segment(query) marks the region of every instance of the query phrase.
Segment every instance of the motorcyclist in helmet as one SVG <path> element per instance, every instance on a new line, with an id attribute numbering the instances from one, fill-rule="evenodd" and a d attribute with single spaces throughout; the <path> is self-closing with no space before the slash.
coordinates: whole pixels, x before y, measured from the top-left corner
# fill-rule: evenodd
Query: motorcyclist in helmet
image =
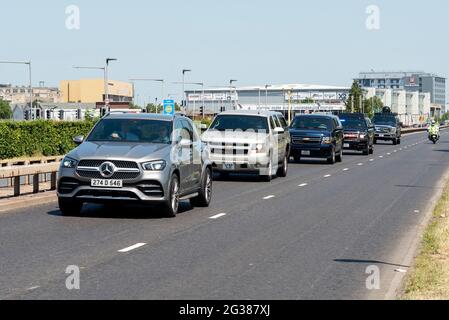
<path id="1" fill-rule="evenodd" d="M 440 138 L 440 129 L 438 125 L 435 120 L 432 120 L 430 125 L 428 129 L 428 134 L 429 138 L 433 135 L 437 135 L 438 139 Z"/>

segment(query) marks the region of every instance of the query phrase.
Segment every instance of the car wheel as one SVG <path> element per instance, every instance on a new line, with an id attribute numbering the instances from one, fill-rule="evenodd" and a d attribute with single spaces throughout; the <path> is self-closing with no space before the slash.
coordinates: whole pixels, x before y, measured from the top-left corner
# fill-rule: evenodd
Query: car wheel
<path id="1" fill-rule="evenodd" d="M 335 164 L 336 160 L 336 154 L 334 149 L 332 149 L 331 154 L 331 155 L 327 160 L 328 163 L 331 164 Z"/>
<path id="2" fill-rule="evenodd" d="M 393 145 L 397 145 L 398 143 L 397 139 L 393 139 Z"/>
<path id="3" fill-rule="evenodd" d="M 338 156 L 336 156 L 336 162 L 341 162 L 339 163 L 343 162 L 343 150 L 342 148 Z"/>
<path id="4" fill-rule="evenodd" d="M 64 216 L 75 216 L 80 214 L 83 206 L 83 203 L 79 201 L 72 200 L 60 198 L 58 198 L 58 202 L 61 214 Z"/>
<path id="5" fill-rule="evenodd" d="M 191 199 L 190 201 L 192 206 L 201 207 L 208 207 L 211 201 L 212 193 L 212 188 L 213 184 L 212 179 L 212 174 L 211 169 L 207 168 L 203 178 L 202 181 L 201 188 L 197 197 Z"/>
<path id="6" fill-rule="evenodd" d="M 282 166 L 278 169 L 277 176 L 280 177 L 285 177 L 287 176 L 288 168 L 288 157 L 289 156 L 285 155 Z"/>
<path id="7" fill-rule="evenodd" d="M 400 145 L 401 143 L 401 139 L 400 137 L 397 141 L 397 144 Z"/>
<path id="8" fill-rule="evenodd" d="M 363 150 L 363 155 L 367 156 L 368 155 L 370 154 L 370 147 L 368 143 L 365 150 Z"/>
<path id="9" fill-rule="evenodd" d="M 169 187 L 169 193 L 168 198 L 165 204 L 165 212 L 167 217 L 176 217 L 179 207 L 179 181 L 178 176 L 174 174 L 171 179 Z"/>
<path id="10" fill-rule="evenodd" d="M 369 151 L 369 154 L 372 154 L 370 155 L 374 154 L 374 148 L 372 145 Z"/>
<path id="11" fill-rule="evenodd" d="M 272 179 L 272 164 L 271 159 L 268 166 L 268 175 L 262 175 L 261 178 L 264 182 L 270 182 Z"/>

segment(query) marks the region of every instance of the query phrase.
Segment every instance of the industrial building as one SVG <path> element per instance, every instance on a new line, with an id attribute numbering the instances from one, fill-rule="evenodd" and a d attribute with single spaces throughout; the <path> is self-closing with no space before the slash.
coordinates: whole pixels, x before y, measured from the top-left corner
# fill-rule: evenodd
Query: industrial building
<path id="1" fill-rule="evenodd" d="M 370 71 L 372 72 L 361 72 L 356 80 L 362 88 L 391 89 L 404 90 L 409 92 L 430 93 L 431 111 L 432 116 L 438 115 L 445 109 L 446 101 L 446 78 L 434 74 L 418 71 L 380 72 Z"/>
<path id="2" fill-rule="evenodd" d="M 64 80 L 60 82 L 61 97 L 60 102 L 67 103 L 97 103 L 105 100 L 105 83 L 104 79 L 84 79 L 80 80 Z M 131 83 L 129 83 L 113 80 L 108 80 L 108 95 L 110 102 L 131 102 L 133 98 L 133 87 Z"/>
<path id="3" fill-rule="evenodd" d="M 320 112 L 340 112 L 346 109 L 345 103 L 349 96 L 350 87 L 345 87 L 303 84 L 287 84 L 285 85 L 271 85 L 240 87 L 230 87 L 194 90 L 190 90 L 186 91 L 187 103 L 187 113 L 197 115 L 202 113 L 212 115 L 219 113 L 226 110 L 272 110 L 281 112 L 287 114 L 290 105 L 293 114 Z"/>

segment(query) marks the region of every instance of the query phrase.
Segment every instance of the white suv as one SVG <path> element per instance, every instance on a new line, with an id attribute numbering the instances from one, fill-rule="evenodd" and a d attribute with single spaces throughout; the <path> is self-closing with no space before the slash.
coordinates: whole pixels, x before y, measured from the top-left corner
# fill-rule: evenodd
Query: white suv
<path id="1" fill-rule="evenodd" d="M 274 175 L 285 177 L 287 174 L 290 151 L 290 139 L 287 122 L 281 113 L 269 111 L 228 111 L 220 114 L 216 117 L 208 130 L 203 134 L 202 139 L 209 146 L 210 152 L 210 159 L 212 163 L 214 171 L 225 175 L 231 172 L 236 173 L 257 173 L 266 181 L 270 182 Z"/>

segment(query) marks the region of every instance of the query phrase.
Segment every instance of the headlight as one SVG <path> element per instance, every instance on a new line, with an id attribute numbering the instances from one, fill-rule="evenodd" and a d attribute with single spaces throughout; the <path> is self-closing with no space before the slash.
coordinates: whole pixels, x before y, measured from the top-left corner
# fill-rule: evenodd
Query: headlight
<path id="1" fill-rule="evenodd" d="M 359 137 L 360 139 L 364 140 L 366 137 L 366 135 L 364 134 L 360 134 Z"/>
<path id="2" fill-rule="evenodd" d="M 392 133 L 396 133 L 397 129 L 395 128 L 391 128 L 390 131 Z"/>
<path id="3" fill-rule="evenodd" d="M 165 169 L 166 165 L 166 161 L 162 160 L 158 161 L 154 161 L 143 163 L 142 166 L 145 171 L 162 171 Z"/>
<path id="4" fill-rule="evenodd" d="M 66 157 L 62 162 L 62 167 L 65 168 L 75 168 L 78 162 L 78 161 L 68 157 Z"/>
<path id="5" fill-rule="evenodd" d="M 260 143 L 256 144 L 253 144 L 251 148 L 254 151 L 256 151 L 256 153 L 263 153 L 265 150 L 266 149 L 264 144 Z"/>
<path id="6" fill-rule="evenodd" d="M 332 138 L 330 137 L 323 137 L 322 139 L 322 143 L 325 144 L 331 144 L 332 142 Z"/>

